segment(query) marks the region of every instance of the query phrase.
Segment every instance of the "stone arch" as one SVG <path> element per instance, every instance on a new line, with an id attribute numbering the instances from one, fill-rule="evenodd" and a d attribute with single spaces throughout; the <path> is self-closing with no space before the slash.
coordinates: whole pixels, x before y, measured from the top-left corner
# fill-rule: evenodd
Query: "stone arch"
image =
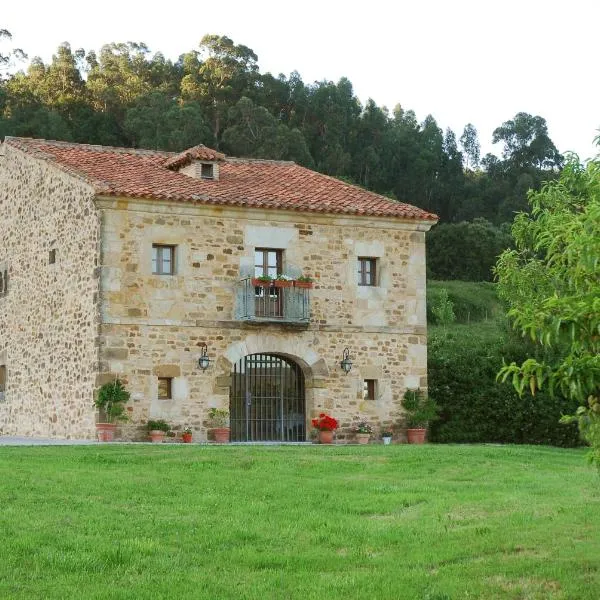
<path id="1" fill-rule="evenodd" d="M 223 355 L 226 363 L 222 365 L 222 374 L 228 374 L 234 364 L 247 355 L 264 353 L 279 354 L 293 360 L 302 368 L 307 388 L 318 385 L 318 381 L 329 376 L 329 372 L 325 360 L 316 352 L 312 349 L 306 341 L 293 335 L 283 336 L 268 334 L 257 334 L 251 333 L 242 341 L 230 344 Z"/>

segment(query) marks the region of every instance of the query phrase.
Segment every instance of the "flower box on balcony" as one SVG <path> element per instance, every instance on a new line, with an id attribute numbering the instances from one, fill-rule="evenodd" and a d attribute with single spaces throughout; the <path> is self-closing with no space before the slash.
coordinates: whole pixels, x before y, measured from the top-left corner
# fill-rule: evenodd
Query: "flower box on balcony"
<path id="1" fill-rule="evenodd" d="M 270 279 L 252 278 L 251 282 L 253 286 L 258 287 L 269 287 L 271 286 L 272 280 Z"/>
<path id="2" fill-rule="evenodd" d="M 296 280 L 294 283 L 295 287 L 305 289 L 312 289 L 314 285 L 315 284 L 311 281 L 302 281 Z"/>
<path id="3" fill-rule="evenodd" d="M 289 288 L 293 286 L 294 285 L 294 281 L 293 280 L 289 280 L 275 279 L 273 282 L 274 287 L 279 288 Z"/>

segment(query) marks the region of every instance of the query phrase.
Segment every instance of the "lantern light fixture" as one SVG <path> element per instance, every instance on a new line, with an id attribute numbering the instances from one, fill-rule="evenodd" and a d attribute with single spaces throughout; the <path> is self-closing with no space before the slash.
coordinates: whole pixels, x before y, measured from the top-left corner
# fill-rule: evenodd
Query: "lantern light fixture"
<path id="1" fill-rule="evenodd" d="M 342 361 L 341 359 L 340 365 L 342 369 L 345 373 L 347 375 L 350 371 L 352 367 L 352 361 L 350 358 L 349 353 L 349 349 L 350 348 L 346 347 L 343 352 Z"/>
<path id="2" fill-rule="evenodd" d="M 198 360 L 198 364 L 200 368 L 204 371 L 209 367 L 210 363 L 210 359 L 207 354 L 207 347 L 206 343 L 202 343 L 201 346 L 201 354 L 199 359 Z"/>

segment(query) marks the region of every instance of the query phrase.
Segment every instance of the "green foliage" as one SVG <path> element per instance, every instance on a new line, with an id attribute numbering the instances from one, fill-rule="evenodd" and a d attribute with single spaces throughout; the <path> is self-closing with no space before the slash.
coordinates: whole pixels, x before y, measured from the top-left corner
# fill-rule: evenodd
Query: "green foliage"
<path id="1" fill-rule="evenodd" d="M 439 292 L 436 302 L 431 309 L 437 323 L 445 327 L 453 323 L 456 319 L 456 317 L 453 308 L 454 307 L 453 303 L 448 296 L 448 291 L 443 287 Z"/>
<path id="2" fill-rule="evenodd" d="M 257 54 L 226 36 L 205 35 L 197 49 L 183 53 L 175 64 L 158 52 L 154 53 L 143 43 L 114 43 L 103 45 L 99 52 L 72 49 L 67 42 L 60 45 L 49 64 L 34 58 L 25 72 L 13 73 L 2 79 L 10 52 L 0 48 L 0 136 L 15 135 L 98 144 L 177 151 L 202 143 L 238 156 L 291 160 L 401 201 L 406 201 L 438 214 L 443 223 L 458 223 L 482 217 L 495 224 L 512 219 L 514 211 L 526 208 L 527 189 L 539 189 L 542 181 L 554 178 L 560 164 L 543 118 L 520 113 L 497 129 L 496 137 L 507 146 L 503 160 L 489 155 L 479 163 L 479 143 L 475 128 L 468 123 L 458 144 L 454 131 L 442 131 L 431 114 L 419 123 L 414 112 L 397 105 L 391 113 L 371 100 L 362 106 L 348 78 L 305 84 L 297 72 L 276 76 L 259 71 Z M 496 235 L 490 228 L 472 232 L 474 239 L 457 234 L 446 238 L 441 227 L 430 237 L 442 239 L 430 245 L 429 260 L 434 278 L 489 279 L 489 264 L 496 254 Z M 0 41 L 9 42 L 10 33 L 0 29 Z"/>
<path id="3" fill-rule="evenodd" d="M 431 396 L 427 396 L 419 389 L 410 389 L 405 392 L 401 403 L 404 410 L 404 419 L 405 423 L 408 428 L 425 428 L 438 418 L 438 406 Z"/>
<path id="4" fill-rule="evenodd" d="M 493 269 L 500 254 L 508 248 L 512 247 L 512 239 L 509 232 L 503 228 L 495 226 L 484 218 L 477 218 L 471 222 L 451 223 L 441 223 L 434 227 L 427 235 L 427 262 L 428 278 L 443 280 L 491 281 L 493 277 Z"/>
<path id="5" fill-rule="evenodd" d="M 431 440 L 439 442 L 462 443 L 498 443 L 543 444 L 570 447 L 580 444 L 576 425 L 565 426 L 559 423 L 562 414 L 577 408 L 577 402 L 558 396 L 552 397 L 546 390 L 533 396 L 527 392 L 521 397 L 511 386 L 496 381 L 498 366 L 504 360 L 522 360 L 529 348 L 499 322 L 490 321 L 464 325 L 455 325 L 446 333 L 431 327 L 428 343 L 428 389 L 440 407 L 440 419 L 431 426 Z"/>
<path id="6" fill-rule="evenodd" d="M 223 428 L 229 426 L 229 411 L 226 409 L 211 408 L 208 413 L 208 428 Z"/>
<path id="7" fill-rule="evenodd" d="M 100 411 L 100 419 L 106 419 L 106 422 L 127 421 L 128 418 L 125 412 L 125 404 L 130 400 L 130 393 L 118 378 L 113 381 L 102 385 L 98 391 L 94 403 L 96 408 Z"/>
<path id="8" fill-rule="evenodd" d="M 169 432 L 171 428 L 168 422 L 162 419 L 158 419 L 156 420 L 148 420 L 145 428 L 149 431 L 158 431 Z"/>
<path id="9" fill-rule="evenodd" d="M 441 323 L 434 311 L 434 307 L 439 306 L 443 299 L 444 292 L 448 295 L 448 300 L 452 305 L 452 309 L 458 323 L 467 323 L 494 320 L 505 312 L 501 301 L 497 297 L 495 284 L 486 282 L 442 281 L 436 281 L 428 280 L 427 285 L 427 318 L 429 323 L 436 325 Z"/>
<path id="10" fill-rule="evenodd" d="M 600 468 L 600 441 L 597 430 L 598 413 L 593 409 L 600 396 L 600 236 L 600 161 L 592 161 L 584 168 L 571 156 L 558 181 L 546 184 L 540 192 L 530 194 L 531 214 L 521 214 L 516 217 L 512 230 L 516 245 L 516 249 L 502 253 L 497 266 L 499 291 L 510 307 L 509 315 L 517 328 L 544 352 L 541 356 L 534 355 L 519 363 L 514 361 L 503 368 L 499 375 L 503 381 L 510 379 L 520 395 L 528 388 L 532 394 L 548 388 L 551 395 L 559 394 L 578 402 L 582 407 L 577 416 L 581 426 L 588 422 L 590 427 L 582 427 L 581 433 L 593 446 L 593 458 Z"/>

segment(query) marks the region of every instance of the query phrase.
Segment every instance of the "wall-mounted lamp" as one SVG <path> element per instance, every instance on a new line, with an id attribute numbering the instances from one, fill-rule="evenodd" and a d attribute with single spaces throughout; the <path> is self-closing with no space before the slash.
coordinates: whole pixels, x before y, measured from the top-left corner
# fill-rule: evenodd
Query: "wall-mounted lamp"
<path id="1" fill-rule="evenodd" d="M 198 360 L 198 364 L 200 368 L 204 371 L 209 367 L 210 363 L 210 359 L 207 354 L 207 347 L 206 343 L 202 343 L 201 346 L 201 355 L 199 359 Z"/>
<path id="2" fill-rule="evenodd" d="M 343 352 L 342 360 L 340 363 L 341 369 L 345 372 L 346 376 L 350 371 L 352 367 L 352 362 L 349 355 L 349 348 L 345 348 Z"/>

